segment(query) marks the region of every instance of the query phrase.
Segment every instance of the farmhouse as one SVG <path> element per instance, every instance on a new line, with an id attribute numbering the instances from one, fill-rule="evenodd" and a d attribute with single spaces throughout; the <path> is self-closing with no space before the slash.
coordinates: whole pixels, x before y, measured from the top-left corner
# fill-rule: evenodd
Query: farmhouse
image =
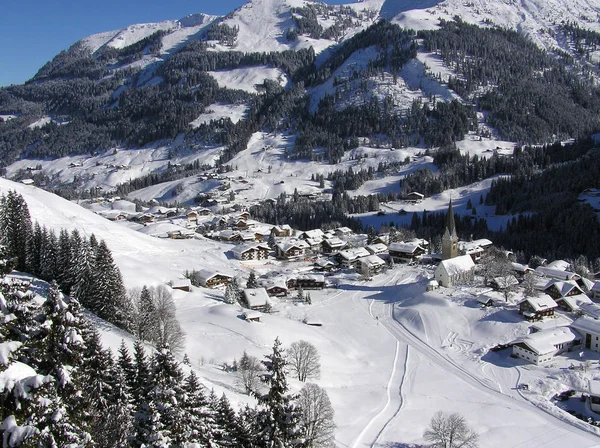
<path id="1" fill-rule="evenodd" d="M 324 237 L 324 233 L 322 230 L 318 229 L 313 229 L 315 230 L 311 230 L 305 231 L 300 233 L 299 238 L 304 239 L 313 239 L 322 240 Z"/>
<path id="2" fill-rule="evenodd" d="M 270 249 L 268 245 L 264 244 L 257 244 L 251 245 L 243 244 L 245 245 L 240 245 L 233 248 L 232 252 L 235 258 L 239 260 L 260 260 L 267 259 L 269 254 Z"/>
<path id="3" fill-rule="evenodd" d="M 335 267 L 335 263 L 332 261 L 326 258 L 318 258 L 314 263 L 315 268 L 313 269 L 320 271 L 325 271 L 329 272 L 330 271 Z"/>
<path id="4" fill-rule="evenodd" d="M 171 288 L 188 292 L 190 292 L 192 287 L 191 280 L 187 278 L 183 279 L 176 279 L 171 281 L 170 284 Z"/>
<path id="5" fill-rule="evenodd" d="M 365 247 L 371 254 L 376 255 L 384 253 L 388 251 L 388 246 L 382 243 L 374 243 L 369 245 Z"/>
<path id="6" fill-rule="evenodd" d="M 255 311 L 268 312 L 272 305 L 269 299 L 267 292 L 264 288 L 252 288 L 243 290 L 244 301 L 247 307 L 248 308 Z"/>
<path id="7" fill-rule="evenodd" d="M 468 254 L 444 260 L 442 260 L 435 270 L 435 278 L 442 287 L 451 287 L 460 284 L 472 281 L 474 280 L 474 271 L 475 265 L 472 259 Z"/>
<path id="8" fill-rule="evenodd" d="M 537 297 L 528 297 L 519 304 L 520 308 L 519 312 L 529 320 L 533 321 L 541 319 L 548 316 L 553 316 L 555 309 L 557 306 L 556 302 L 549 296 L 545 294 L 542 294 Z"/>
<path id="9" fill-rule="evenodd" d="M 583 316 L 574 321 L 571 325 L 571 327 L 579 332 L 583 337 L 584 347 L 593 351 L 600 352 L 600 320 L 593 319 L 587 316 Z"/>
<path id="10" fill-rule="evenodd" d="M 324 253 L 333 253 L 338 252 L 344 248 L 347 244 L 346 242 L 336 237 L 332 237 L 330 238 L 325 238 L 322 242 L 322 249 Z"/>
<path id="11" fill-rule="evenodd" d="M 582 336 L 576 331 L 569 327 L 559 327 L 553 329 L 543 330 L 529 335 L 514 342 L 513 345 L 513 355 L 519 357 L 537 365 L 542 364 L 551 360 L 558 354 L 568 350 L 577 345 L 581 344 Z"/>
<path id="12" fill-rule="evenodd" d="M 211 269 L 203 269 L 197 273 L 197 278 L 200 284 L 201 285 L 208 288 L 212 288 L 216 287 L 220 285 L 227 285 L 232 281 L 233 277 L 229 275 L 218 272 Z"/>
<path id="13" fill-rule="evenodd" d="M 262 283 L 269 296 L 285 297 L 288 293 L 287 280 L 285 277 L 281 277 Z"/>
<path id="14" fill-rule="evenodd" d="M 305 255 L 309 249 L 309 245 L 304 241 L 289 241 L 287 242 L 281 242 L 276 245 L 276 254 L 277 258 L 286 259 L 296 258 Z"/>
<path id="15" fill-rule="evenodd" d="M 390 255 L 395 262 L 402 261 L 414 261 L 421 257 L 422 255 L 426 253 L 426 249 L 416 242 L 394 242 L 396 243 L 391 243 L 388 249 Z"/>
<path id="16" fill-rule="evenodd" d="M 534 272 L 535 271 L 531 268 L 529 266 L 514 262 L 511 263 L 515 276 L 518 278 L 523 279 L 526 274 Z"/>
<path id="17" fill-rule="evenodd" d="M 573 312 L 579 311 L 582 305 L 586 304 L 590 305 L 593 304 L 591 300 L 587 295 L 583 294 L 577 294 L 559 298 L 555 300 L 558 306 L 568 311 Z"/>
<path id="18" fill-rule="evenodd" d="M 342 267 L 347 269 L 358 266 L 360 258 L 365 257 L 371 254 L 364 248 L 360 247 L 358 248 L 349 249 L 338 252 L 335 257 Z"/>
<path id="19" fill-rule="evenodd" d="M 276 226 L 272 227 L 271 232 L 275 237 L 288 237 L 292 236 L 292 229 L 289 225 L 285 224 L 286 225 Z"/>
<path id="20" fill-rule="evenodd" d="M 425 196 L 423 194 L 416 192 L 410 192 L 405 195 L 403 199 L 407 202 L 417 203 L 423 200 Z"/>
<path id="21" fill-rule="evenodd" d="M 542 266 L 538 266 L 535 270 L 538 275 L 552 278 L 560 280 L 577 280 L 581 277 L 578 274 L 571 272 L 549 267 Z"/>
<path id="22" fill-rule="evenodd" d="M 296 289 L 301 288 L 306 290 L 313 289 L 323 289 L 325 286 L 325 279 L 324 275 L 320 274 L 300 274 L 288 279 L 287 284 L 288 289 Z"/>
<path id="23" fill-rule="evenodd" d="M 552 281 L 546 288 L 544 292 L 549 295 L 556 300 L 562 297 L 564 297 L 576 295 L 583 294 L 583 292 L 579 287 L 575 281 Z"/>

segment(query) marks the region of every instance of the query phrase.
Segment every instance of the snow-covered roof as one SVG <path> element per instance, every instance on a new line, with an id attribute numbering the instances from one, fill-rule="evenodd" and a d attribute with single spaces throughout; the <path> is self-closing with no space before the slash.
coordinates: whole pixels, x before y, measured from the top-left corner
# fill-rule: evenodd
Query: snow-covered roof
<path id="1" fill-rule="evenodd" d="M 599 395 L 600 397 L 600 380 L 596 380 L 590 379 L 589 382 L 589 391 L 590 395 L 598 397 Z"/>
<path id="2" fill-rule="evenodd" d="M 322 239 L 324 235 L 323 231 L 319 229 L 312 229 L 314 230 L 310 230 L 302 232 L 303 233 L 301 234 L 306 236 L 306 238 L 317 239 Z"/>
<path id="3" fill-rule="evenodd" d="M 344 227 L 339 227 L 335 229 L 335 232 L 340 234 L 347 235 L 353 233 L 353 232 L 350 228 L 343 226 Z"/>
<path id="4" fill-rule="evenodd" d="M 263 306 L 271 303 L 269 297 L 265 288 L 252 288 L 248 289 L 244 289 L 244 295 L 248 305 L 250 308 L 254 307 Z"/>
<path id="5" fill-rule="evenodd" d="M 552 281 L 546 288 L 546 290 L 551 289 L 556 289 L 562 297 L 563 297 L 569 294 L 575 289 L 578 294 L 582 294 L 583 292 L 574 280 L 568 281 Z"/>
<path id="6" fill-rule="evenodd" d="M 468 242 L 460 242 L 459 245 L 459 249 L 467 254 L 471 255 L 472 254 L 482 253 L 484 250 L 481 246 L 474 242 L 470 241 Z"/>
<path id="7" fill-rule="evenodd" d="M 325 276 L 322 274 L 299 274 L 291 277 L 291 279 L 302 280 L 308 280 L 316 282 L 323 283 L 325 282 Z"/>
<path id="8" fill-rule="evenodd" d="M 471 242 L 483 248 L 488 247 L 493 245 L 493 243 L 492 241 L 488 239 L 483 238 L 481 239 L 474 240 Z"/>
<path id="9" fill-rule="evenodd" d="M 191 285 L 191 280 L 187 278 L 183 279 L 175 279 L 170 281 L 171 287 L 175 289 L 178 288 L 191 288 L 192 284 Z"/>
<path id="10" fill-rule="evenodd" d="M 586 315 L 594 319 L 600 319 L 600 305 L 599 305 L 595 303 L 591 302 L 589 303 L 583 303 L 579 305 L 579 310 L 585 314 Z"/>
<path id="11" fill-rule="evenodd" d="M 566 271 L 570 268 L 570 263 L 564 260 L 554 260 L 546 265 L 547 268 L 555 269 L 559 270 Z"/>
<path id="12" fill-rule="evenodd" d="M 582 277 L 577 281 L 582 284 L 584 290 L 587 291 L 592 291 L 593 287 L 595 286 L 595 282 L 584 277 Z"/>
<path id="13" fill-rule="evenodd" d="M 600 320 L 593 319 L 587 316 L 583 316 L 574 321 L 571 325 L 571 327 L 583 332 L 595 334 L 600 336 Z"/>
<path id="14" fill-rule="evenodd" d="M 383 266 L 385 263 L 381 258 L 376 255 L 370 255 L 360 259 L 361 264 L 365 264 L 369 267 L 376 267 Z"/>
<path id="15" fill-rule="evenodd" d="M 370 253 L 375 254 L 382 253 L 388 250 L 387 246 L 385 244 L 381 243 L 377 243 L 369 245 L 365 247 Z"/>
<path id="16" fill-rule="evenodd" d="M 324 267 L 333 266 L 336 264 L 334 262 L 326 258 L 320 258 L 315 261 L 315 264 L 320 267 Z"/>
<path id="17" fill-rule="evenodd" d="M 593 287 L 592 287 L 591 291 L 598 292 L 600 292 L 600 281 L 596 281 L 598 282 L 595 282 Z"/>
<path id="18" fill-rule="evenodd" d="M 347 243 L 337 237 L 331 237 L 323 240 L 323 243 L 325 243 L 332 248 L 340 248 L 346 246 Z"/>
<path id="19" fill-rule="evenodd" d="M 399 252 L 401 253 L 412 254 L 418 249 L 425 250 L 419 243 L 413 242 L 394 242 L 389 245 L 389 251 Z"/>
<path id="20" fill-rule="evenodd" d="M 582 304 L 591 304 L 592 302 L 588 296 L 584 294 L 576 294 L 578 295 L 567 296 L 563 297 L 559 300 L 563 301 L 568 307 L 572 311 L 579 310 Z"/>
<path id="21" fill-rule="evenodd" d="M 521 273 L 533 272 L 534 270 L 527 265 L 522 264 L 520 263 L 512 262 L 511 264 L 514 271 Z"/>
<path id="22" fill-rule="evenodd" d="M 541 294 L 536 297 L 527 297 L 524 301 L 528 302 L 535 311 L 542 311 L 547 309 L 556 308 L 557 306 L 556 302 L 549 295 L 545 294 Z"/>
<path id="23" fill-rule="evenodd" d="M 519 285 L 519 283 L 515 276 L 513 275 L 510 275 L 506 276 L 494 277 L 492 280 L 498 287 L 502 288 Z"/>
<path id="24" fill-rule="evenodd" d="M 257 244 L 243 244 L 235 246 L 231 251 L 235 254 L 242 254 L 248 251 L 253 250 L 270 250 L 269 246 L 265 244 L 259 243 Z"/>
<path id="25" fill-rule="evenodd" d="M 575 280 L 579 279 L 579 275 L 575 273 L 558 269 L 541 266 L 538 266 L 535 270 L 538 275 L 542 275 L 548 277 L 564 280 Z"/>
<path id="26" fill-rule="evenodd" d="M 531 325 L 530 328 L 536 331 L 548 330 L 560 327 L 564 327 L 570 325 L 573 321 L 569 319 L 564 316 L 559 315 L 552 319 L 545 320 L 539 321 Z"/>
<path id="27" fill-rule="evenodd" d="M 345 259 L 351 261 L 357 260 L 357 259 L 371 255 L 366 249 L 362 247 L 357 247 L 359 248 L 355 248 L 349 249 L 339 252 L 339 255 Z"/>
<path id="28" fill-rule="evenodd" d="M 521 342 L 528 346 L 532 351 L 539 355 L 549 354 L 555 352 L 557 349 L 557 345 L 571 342 L 575 340 L 581 339 L 581 335 L 576 331 L 569 327 L 558 327 L 533 333 L 515 342 Z"/>
<path id="29" fill-rule="evenodd" d="M 474 269 L 475 265 L 472 259 L 469 255 L 463 255 L 456 257 L 441 261 L 440 266 L 443 267 L 448 275 L 450 276 L 458 274 Z"/>
<path id="30" fill-rule="evenodd" d="M 216 270 L 210 269 L 206 268 L 208 269 L 203 269 L 198 272 L 198 276 L 200 280 L 201 281 L 205 282 L 216 276 L 222 276 L 230 278 L 234 277 L 233 276 L 226 274 L 224 274 Z"/>
<path id="31" fill-rule="evenodd" d="M 301 249 L 305 249 L 309 248 L 308 244 L 304 241 L 303 240 L 297 241 L 293 240 L 295 241 L 284 241 L 280 242 L 276 245 L 279 249 L 281 251 L 285 253 L 286 252 L 294 248 Z"/>

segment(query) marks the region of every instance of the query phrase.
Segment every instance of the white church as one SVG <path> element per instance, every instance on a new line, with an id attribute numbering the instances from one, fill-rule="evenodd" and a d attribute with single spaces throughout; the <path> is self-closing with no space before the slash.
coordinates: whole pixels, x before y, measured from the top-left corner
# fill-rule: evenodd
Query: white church
<path id="1" fill-rule="evenodd" d="M 442 260 L 435 270 L 435 279 L 442 287 L 451 287 L 460 284 L 469 282 L 474 280 L 474 273 L 475 265 L 470 255 L 458 256 L 458 241 L 451 199 L 446 218 L 446 228 L 442 240 Z"/>

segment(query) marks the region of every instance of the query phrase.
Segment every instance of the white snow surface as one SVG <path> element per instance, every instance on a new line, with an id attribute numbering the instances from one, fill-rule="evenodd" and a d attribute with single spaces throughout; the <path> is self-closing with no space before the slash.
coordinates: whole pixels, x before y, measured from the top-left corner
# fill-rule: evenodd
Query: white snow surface
<path id="1" fill-rule="evenodd" d="M 220 393 L 224 390 L 236 406 L 251 401 L 237 386 L 235 376 L 222 370 L 219 366 L 229 364 L 245 350 L 260 358 L 268 353 L 276 336 L 286 345 L 301 339 L 314 343 L 321 355 L 322 375 L 316 382 L 327 390 L 336 412 L 338 446 L 379 447 L 422 445 L 424 430 L 435 411 L 460 412 L 480 435 L 482 447 L 531 446 L 531 442 L 550 448 L 566 446 L 599 446 L 598 430 L 557 409 L 548 399 L 553 393 L 574 383 L 585 383 L 560 368 L 581 361 L 569 354 L 546 367 L 536 367 L 487 350 L 490 346 L 511 341 L 528 333 L 527 323 L 522 320 L 514 306 L 481 309 L 470 292 L 448 288 L 426 294 L 425 286 L 434 273 L 430 269 L 398 266 L 366 283 L 353 274 L 337 274 L 329 279 L 340 286 L 311 292 L 312 305 L 297 305 L 278 299 L 274 305 L 276 313 L 263 315 L 260 324 L 242 321 L 240 308 L 222 303 L 223 291 L 194 287 L 191 292 L 173 291 L 178 318 L 187 334 L 186 352 L 205 383 Z M 286 270 L 277 263 L 253 262 L 252 266 L 225 256 L 232 246 L 207 240 L 164 240 L 152 238 L 106 220 L 76 205 L 37 188 L 0 179 L 0 193 L 12 189 L 22 194 L 28 204 L 32 217 L 52 229 L 78 229 L 86 235 L 94 234 L 108 243 L 128 287 L 162 284 L 180 276 L 184 270 L 209 267 L 246 279 L 252 269 L 259 274 Z M 116 349 L 122 338 L 133 341 L 128 334 L 96 319 L 106 345 Z M 531 386 L 529 393 L 517 390 L 516 384 L 527 381 Z M 312 327 L 302 323 L 303 319 L 321 322 L 322 327 Z M 287 269 L 304 269 L 304 262 L 287 264 Z M 293 391 L 303 385 L 290 378 Z M 600 355 L 586 352 L 586 357 L 596 360 Z"/>
<path id="2" fill-rule="evenodd" d="M 219 87 L 242 90 L 252 93 L 257 93 L 256 85 L 263 84 L 265 79 L 276 80 L 281 86 L 286 86 L 289 81 L 285 73 L 281 70 L 277 68 L 265 66 L 258 66 L 254 67 L 247 67 L 243 68 L 219 71 L 211 71 L 207 72 L 217 80 Z"/>
<path id="3" fill-rule="evenodd" d="M 223 104 L 214 104 L 207 107 L 205 112 L 189 124 L 194 128 L 196 128 L 202 124 L 208 123 L 212 120 L 216 121 L 222 118 L 229 118 L 234 123 L 236 123 L 245 117 L 249 106 L 241 104 L 237 105 Z"/>

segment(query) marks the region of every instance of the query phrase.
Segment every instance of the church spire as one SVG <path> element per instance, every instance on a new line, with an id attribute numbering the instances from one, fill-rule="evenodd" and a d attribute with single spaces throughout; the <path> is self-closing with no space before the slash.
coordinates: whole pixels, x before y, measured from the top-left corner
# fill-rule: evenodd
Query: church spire
<path id="1" fill-rule="evenodd" d="M 450 201 L 446 218 L 446 228 L 443 235 L 442 240 L 442 259 L 444 260 L 452 258 L 458 256 L 458 237 L 457 235 L 451 198 Z"/>

